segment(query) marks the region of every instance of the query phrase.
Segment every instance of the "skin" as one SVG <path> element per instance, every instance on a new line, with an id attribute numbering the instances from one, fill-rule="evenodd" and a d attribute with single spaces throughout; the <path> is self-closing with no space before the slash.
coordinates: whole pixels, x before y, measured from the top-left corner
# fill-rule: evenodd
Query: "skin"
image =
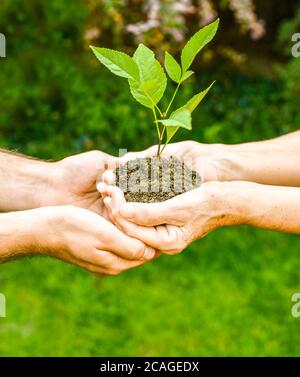
<path id="1" fill-rule="evenodd" d="M 111 223 L 107 219 L 107 215 L 101 196 L 96 188 L 96 182 L 103 169 L 117 163 L 117 160 L 101 152 L 95 151 L 85 153 L 56 162 L 47 162 L 31 159 L 2 150 L 0 154 L 0 210 L 5 213 L 0 213 L 0 262 L 28 255 L 47 255 L 76 265 L 98 275 L 114 275 L 131 268 L 141 265 L 157 256 L 156 251 L 141 242 L 122 233 Z"/>
<path id="2" fill-rule="evenodd" d="M 99 189 L 105 197 L 104 202 L 108 209 L 111 220 L 124 232 L 130 236 L 136 238 L 166 254 L 177 254 L 187 247 L 194 240 L 202 238 L 215 229 L 220 227 L 244 224 L 261 228 L 285 232 L 300 234 L 300 219 L 298 215 L 300 208 L 300 189 L 275 186 L 269 186 L 246 182 L 207 182 L 197 189 L 160 203 L 126 203 L 123 193 L 116 187 L 103 184 L 99 184 Z"/>
<path id="3" fill-rule="evenodd" d="M 145 243 L 167 254 L 176 254 L 180 252 L 189 244 L 195 240 L 203 237 L 213 230 L 219 227 L 243 224 L 271 230 L 300 234 L 300 219 L 298 215 L 300 208 L 300 176 L 299 172 L 300 160 L 300 132 L 296 132 L 276 139 L 261 142 L 236 145 L 205 145 L 192 142 L 187 142 L 172 144 L 166 147 L 166 155 L 176 155 L 199 172 L 205 180 L 200 188 L 178 196 L 165 202 L 148 204 L 140 203 L 126 203 L 122 191 L 113 186 L 114 178 L 111 172 L 105 172 L 103 176 L 104 182 L 98 185 L 98 189 L 102 196 L 110 218 L 117 227 L 130 236 L 141 240 Z M 152 147 L 146 151 L 128 154 L 125 159 L 154 155 L 156 148 Z"/>
<path id="4" fill-rule="evenodd" d="M 300 187 L 300 177 L 299 173 L 300 159 L 300 130 L 274 139 L 263 141 L 231 145 L 219 144 L 203 144 L 192 141 L 186 141 L 167 145 L 163 153 L 164 157 L 174 155 L 183 160 L 188 165 L 199 172 L 204 181 L 246 181 L 259 183 L 269 185 L 274 185 Z M 142 157 L 150 157 L 155 155 L 158 146 L 153 146 L 144 151 L 125 154 L 124 160 L 132 159 Z"/>
<path id="5" fill-rule="evenodd" d="M 38 161 L 5 151 L 0 152 L 0 210 L 7 213 L 0 214 L 0 262 L 31 254 L 49 255 L 76 265 L 98 275 L 117 273 L 142 264 L 158 256 L 157 249 L 168 254 L 176 254 L 194 240 L 202 237 L 218 227 L 243 224 L 281 231 L 299 233 L 300 226 L 298 217 L 300 177 L 298 171 L 299 163 L 300 131 L 273 140 L 235 145 L 207 145 L 189 141 L 168 145 L 164 152 L 165 156 L 176 155 L 201 174 L 204 182 L 200 188 L 162 203 L 154 204 L 129 204 L 125 202 L 122 192 L 111 185 L 114 179 L 110 169 L 122 161 L 98 151 L 94 151 L 70 157 L 57 162 Z M 156 146 L 145 151 L 127 154 L 122 160 L 155 155 Z M 95 188 L 98 179 L 105 181 L 98 186 L 99 193 Z M 116 225 L 110 224 L 109 219 Z"/>

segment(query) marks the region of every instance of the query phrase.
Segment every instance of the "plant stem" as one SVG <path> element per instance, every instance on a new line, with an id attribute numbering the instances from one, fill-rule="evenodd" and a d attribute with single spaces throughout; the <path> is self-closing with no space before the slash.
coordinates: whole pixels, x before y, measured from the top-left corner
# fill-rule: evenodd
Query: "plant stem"
<path id="1" fill-rule="evenodd" d="M 152 109 L 154 116 L 156 126 L 158 137 L 158 146 L 157 157 L 160 157 L 160 152 L 162 137 L 158 123 L 158 121 L 155 108 L 154 106 Z"/>
<path id="2" fill-rule="evenodd" d="M 172 97 L 170 102 L 164 114 L 165 116 L 166 117 L 173 102 L 177 93 L 181 83 L 181 81 L 179 81 L 179 82 Z"/>
<path id="3" fill-rule="evenodd" d="M 156 104 L 155 103 L 155 107 L 158 111 L 161 117 L 162 119 L 163 117 L 163 113 L 162 112 Z"/>
<path id="4" fill-rule="evenodd" d="M 166 130 L 166 126 L 163 126 L 162 132 L 161 134 L 161 138 L 163 141 L 163 137 Z"/>
<path id="5" fill-rule="evenodd" d="M 163 146 L 163 147 L 160 153 L 162 154 L 162 153 L 167 145 L 169 143 L 165 143 Z"/>

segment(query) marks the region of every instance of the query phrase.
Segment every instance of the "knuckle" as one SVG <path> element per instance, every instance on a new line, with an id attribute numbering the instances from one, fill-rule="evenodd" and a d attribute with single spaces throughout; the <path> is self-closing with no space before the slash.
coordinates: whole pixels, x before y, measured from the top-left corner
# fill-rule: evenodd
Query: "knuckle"
<path id="1" fill-rule="evenodd" d="M 174 234 L 170 234 L 170 233 L 165 232 L 161 235 L 160 244 L 162 245 L 163 249 L 168 250 L 172 250 L 174 248 L 174 244 L 176 244 L 176 237 L 175 239 Z"/>
<path id="2" fill-rule="evenodd" d="M 161 244 L 165 254 L 174 255 L 178 254 L 185 248 L 186 244 L 184 240 L 179 236 L 177 232 L 170 232 L 172 233 L 167 233 L 163 235 L 161 241 L 160 239 L 160 244 Z"/>
<path id="3" fill-rule="evenodd" d="M 115 256 L 111 254 L 109 254 L 104 257 L 106 258 L 102 260 L 102 265 L 107 268 L 110 268 L 113 264 L 115 261 Z"/>
<path id="4" fill-rule="evenodd" d="M 172 256 L 175 255 L 179 254 L 182 250 L 183 249 L 172 249 L 170 250 L 164 250 L 163 252 L 164 254 Z"/>
<path id="5" fill-rule="evenodd" d="M 158 242 L 162 249 L 167 251 L 171 249 L 172 247 L 171 241 L 168 235 L 166 234 L 162 234 L 159 238 Z"/>
<path id="6" fill-rule="evenodd" d="M 177 255 L 181 253 L 183 249 L 184 248 L 176 248 L 170 251 L 171 256 L 172 255 Z"/>
<path id="7" fill-rule="evenodd" d="M 131 255 L 133 260 L 138 260 L 144 258 L 145 248 L 143 244 L 137 244 L 132 250 L 132 251 Z"/>
<path id="8" fill-rule="evenodd" d="M 110 269 L 105 272 L 106 275 L 111 276 L 115 276 L 119 275 L 122 271 L 120 269 L 116 268 L 112 269 Z"/>

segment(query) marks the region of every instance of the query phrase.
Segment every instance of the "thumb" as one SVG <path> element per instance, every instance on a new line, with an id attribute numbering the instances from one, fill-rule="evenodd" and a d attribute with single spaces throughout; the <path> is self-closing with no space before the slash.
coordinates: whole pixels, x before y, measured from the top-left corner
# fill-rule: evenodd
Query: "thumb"
<path id="1" fill-rule="evenodd" d="M 152 226 L 169 223 L 167 224 L 171 224 L 174 219 L 172 221 L 172 215 L 171 217 L 172 210 L 166 202 L 162 202 L 160 203 L 149 203 L 151 204 L 143 203 L 128 203 L 124 204 L 119 208 L 119 212 L 122 217 L 130 221 L 139 225 L 148 226 Z"/>

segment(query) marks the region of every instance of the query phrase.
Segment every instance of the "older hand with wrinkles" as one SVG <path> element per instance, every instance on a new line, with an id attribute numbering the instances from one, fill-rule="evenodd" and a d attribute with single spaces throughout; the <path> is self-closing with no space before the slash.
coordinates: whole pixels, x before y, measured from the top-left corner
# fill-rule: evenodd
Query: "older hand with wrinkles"
<path id="1" fill-rule="evenodd" d="M 123 193 L 119 188 L 102 183 L 98 183 L 98 189 L 104 198 L 104 203 L 108 211 L 111 220 L 118 228 L 131 237 L 136 238 L 164 253 L 172 255 L 179 253 L 191 243 L 195 240 L 203 237 L 211 231 L 221 226 L 231 225 L 240 222 L 240 216 L 236 217 L 232 216 L 233 208 L 230 211 L 230 206 L 225 205 L 227 198 L 227 190 L 218 182 L 204 183 L 202 187 L 178 196 L 164 202 L 147 204 L 141 203 L 126 203 Z"/>
<path id="2" fill-rule="evenodd" d="M 192 169 L 197 171 L 205 182 L 210 181 L 219 181 L 226 180 L 226 174 L 227 168 L 223 164 L 226 158 L 226 154 L 225 147 L 219 144 L 203 144 L 193 141 L 185 141 L 181 142 L 166 145 L 163 152 L 164 157 L 176 156 L 179 159 L 184 161 L 186 165 Z M 154 157 L 157 155 L 157 144 L 145 150 L 137 152 L 130 152 L 118 160 L 119 163 L 137 158 Z"/>

